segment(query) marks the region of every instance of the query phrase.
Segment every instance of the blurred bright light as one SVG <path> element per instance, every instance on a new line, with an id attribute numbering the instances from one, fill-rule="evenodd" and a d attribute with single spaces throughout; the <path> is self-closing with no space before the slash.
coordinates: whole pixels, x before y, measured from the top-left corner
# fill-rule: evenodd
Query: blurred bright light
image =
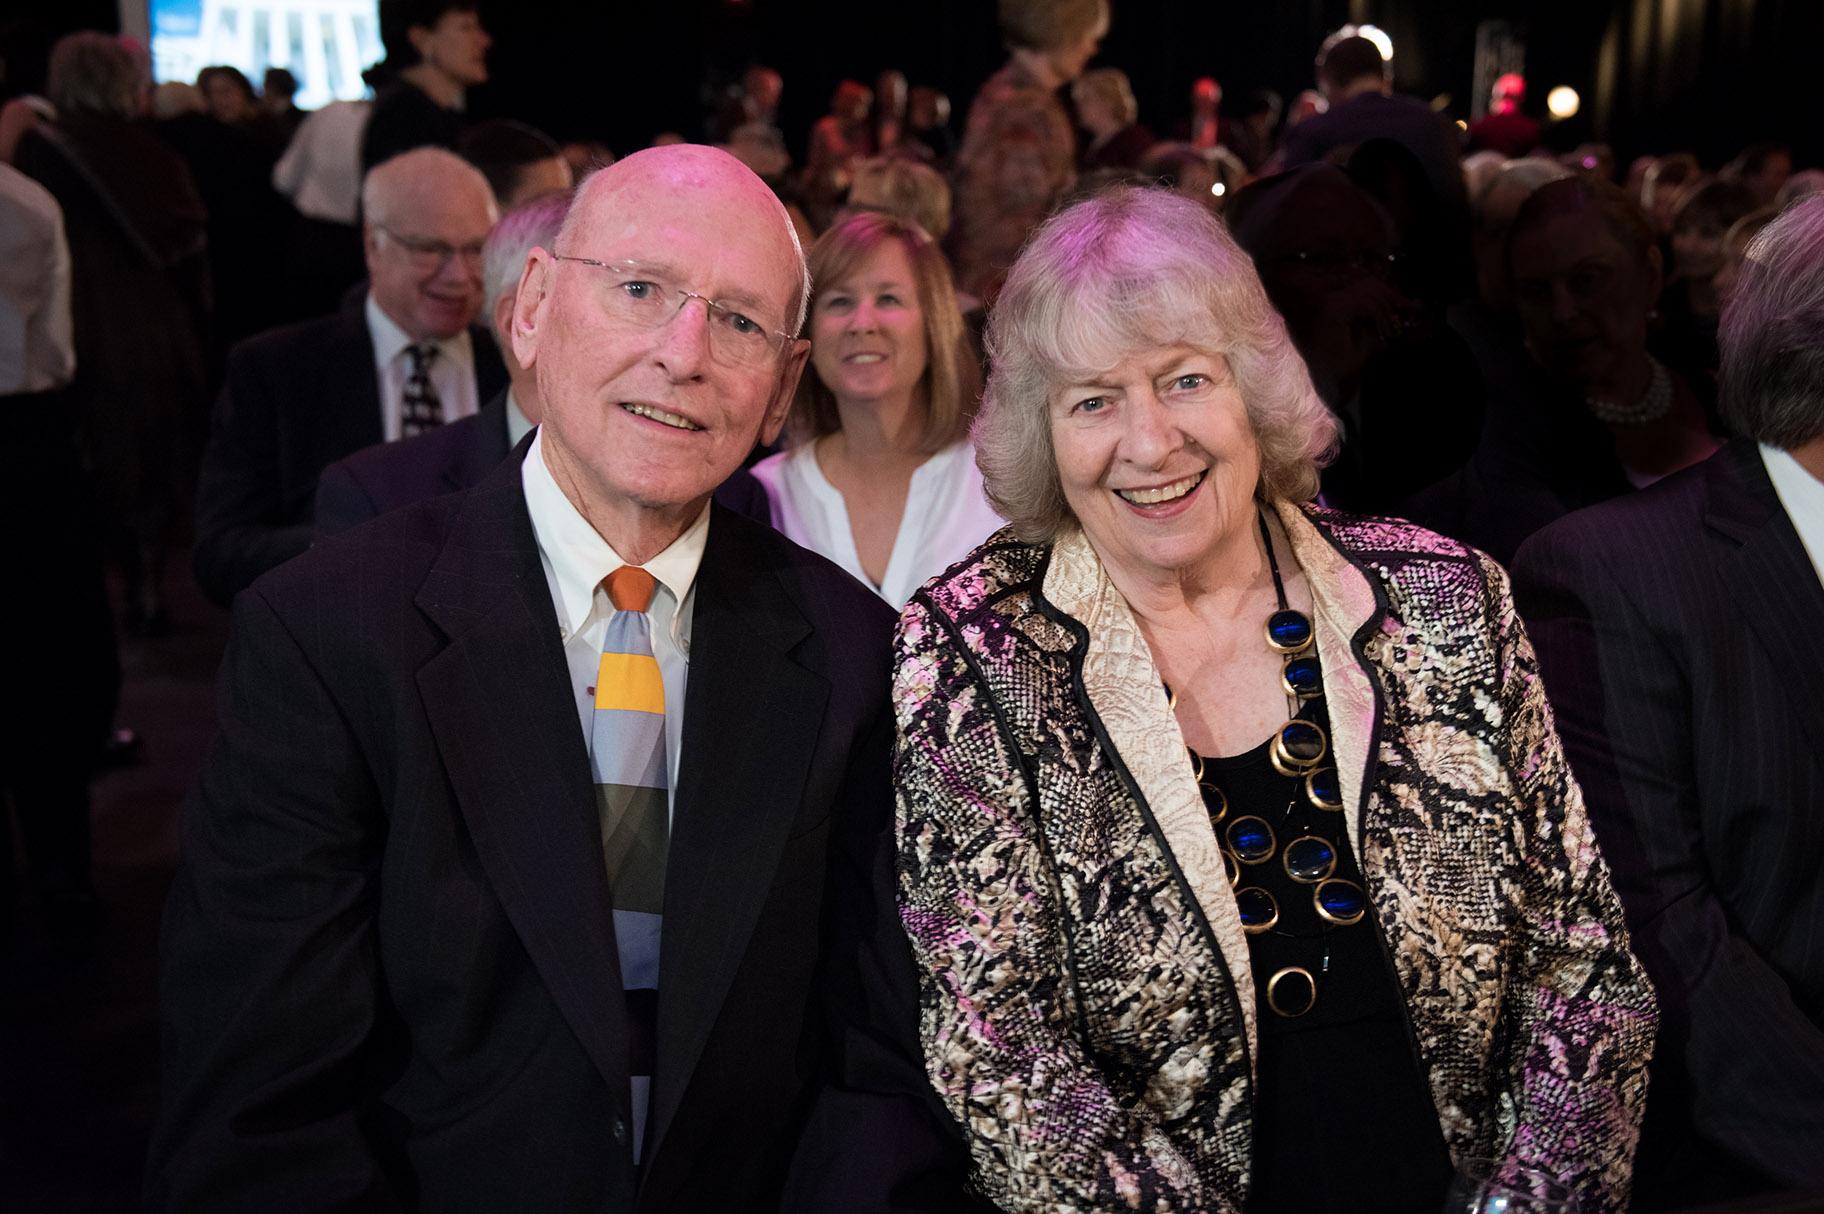
<path id="1" fill-rule="evenodd" d="M 1364 24 L 1357 28 L 1356 33 L 1374 44 L 1379 50 L 1384 61 L 1391 61 L 1394 54 L 1393 44 L 1390 36 L 1378 27 L 1371 24 Z"/>
<path id="2" fill-rule="evenodd" d="M 1457 126 L 1460 130 L 1468 130 L 1468 124 L 1464 119 L 1459 119 L 1455 121 Z"/>
<path id="3" fill-rule="evenodd" d="M 1226 185 L 1222 182 L 1218 181 L 1211 186 L 1210 191 L 1214 196 L 1221 197 L 1226 193 Z"/>
<path id="4" fill-rule="evenodd" d="M 1576 115 L 1580 108 L 1580 97 L 1576 90 L 1568 86 L 1561 85 L 1550 90 L 1547 97 L 1547 108 L 1553 117 L 1560 120 L 1568 119 Z"/>

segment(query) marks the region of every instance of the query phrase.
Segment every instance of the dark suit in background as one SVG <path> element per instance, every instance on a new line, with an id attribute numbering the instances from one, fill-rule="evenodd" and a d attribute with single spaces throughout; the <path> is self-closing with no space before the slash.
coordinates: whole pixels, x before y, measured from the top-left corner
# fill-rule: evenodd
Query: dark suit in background
<path id="1" fill-rule="evenodd" d="M 195 568 L 198 581 L 213 600 L 225 604 L 259 575 L 307 549 L 311 540 L 313 507 L 319 477 L 326 465 L 385 439 L 373 342 L 364 315 L 365 296 L 354 296 L 334 315 L 271 331 L 245 341 L 230 353 L 200 478 L 196 508 Z M 478 400 L 486 401 L 505 387 L 506 375 L 493 341 L 483 329 L 471 327 Z"/>
<path id="2" fill-rule="evenodd" d="M 150 1160 L 150 1200 L 175 1209 L 405 1207 L 439 1210 L 737 1210 L 774 1208 L 830 1042 L 820 1000 L 845 984 L 827 942 L 875 930 L 866 892 L 890 838 L 888 666 L 891 612 L 850 576 L 771 531 L 715 506 L 695 590 L 689 681 L 665 891 L 655 1072 L 642 1166 L 631 1161 L 627 1023 L 591 768 L 520 478 L 527 443 L 472 490 L 408 508 L 315 548 L 240 596 L 222 681 L 221 736 L 183 815 L 182 861 L 163 923 L 164 1105 Z"/>
<path id="3" fill-rule="evenodd" d="M 1634 933 L 1633 944 L 1662 998 L 1662 1029 L 1637 1173 L 1637 1209 L 1768 1189 L 1824 1190 L 1824 782 L 1824 588 L 1774 490 L 1755 444 L 1738 439 L 1708 461 L 1639 492 L 1570 515 L 1542 530 L 1520 549 L 1514 569 L 1517 598 L 1539 656 L 1558 725 Z"/>
<path id="4" fill-rule="evenodd" d="M 408 505 L 475 485 L 509 454 L 505 389 L 473 415 L 410 439 L 366 448 L 327 467 L 320 478 L 315 501 L 315 533 L 319 540 Z M 744 469 L 739 469 L 714 493 L 716 503 L 770 527 L 770 505 L 763 485 Z"/>

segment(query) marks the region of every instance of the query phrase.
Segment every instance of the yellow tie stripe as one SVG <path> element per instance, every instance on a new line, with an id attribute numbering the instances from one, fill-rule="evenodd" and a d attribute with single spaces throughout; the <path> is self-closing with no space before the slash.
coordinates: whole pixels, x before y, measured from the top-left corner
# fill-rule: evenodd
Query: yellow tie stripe
<path id="1" fill-rule="evenodd" d="M 599 660 L 594 706 L 597 710 L 617 710 L 634 711 L 664 715 L 664 690 L 659 667 L 653 655 L 603 652 Z"/>

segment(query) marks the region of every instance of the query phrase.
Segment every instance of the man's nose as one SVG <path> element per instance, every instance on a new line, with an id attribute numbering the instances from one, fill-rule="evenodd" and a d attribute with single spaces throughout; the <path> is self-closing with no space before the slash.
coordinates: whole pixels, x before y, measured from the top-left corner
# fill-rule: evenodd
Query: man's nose
<path id="1" fill-rule="evenodd" d="M 709 326 L 711 320 L 707 301 L 690 295 L 657 333 L 656 361 L 674 383 L 699 378 L 704 373 L 709 354 Z"/>
<path id="2" fill-rule="evenodd" d="M 479 288 L 482 274 L 479 256 L 473 256 L 456 249 L 442 263 L 432 281 L 442 286 L 462 286 Z"/>

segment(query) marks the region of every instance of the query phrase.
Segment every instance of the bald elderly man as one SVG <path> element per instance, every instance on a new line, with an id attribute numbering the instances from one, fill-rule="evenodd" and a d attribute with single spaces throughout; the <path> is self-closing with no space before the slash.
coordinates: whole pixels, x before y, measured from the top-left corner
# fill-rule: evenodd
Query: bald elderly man
<path id="1" fill-rule="evenodd" d="M 588 180 L 552 246 L 529 252 L 509 326 L 517 361 L 536 375 L 543 420 L 500 467 L 468 491 L 404 508 L 318 545 L 238 598 L 222 684 L 220 738 L 183 814 L 181 862 L 162 924 L 163 1112 L 152 1149 L 149 1199 L 172 1209 L 686 1210 L 887 1208 L 854 1174 L 923 1141 L 931 1098 L 913 1059 L 909 959 L 892 911 L 869 888 L 889 873 L 889 612 L 865 586 L 771 530 L 710 502 L 713 490 L 782 425 L 806 357 L 807 269 L 785 212 L 762 181 L 722 151 L 676 145 L 633 155 Z M 928 1209 L 958 1208 L 937 1186 L 920 1182 Z M 870 990 L 884 1016 L 848 1016 Z M 864 987 L 862 959 L 889 981 Z"/>
<path id="2" fill-rule="evenodd" d="M 197 579 L 211 598 L 224 605 L 264 572 L 303 552 L 311 542 L 314 493 L 324 467 L 364 447 L 420 434 L 473 413 L 506 385 L 506 373 L 490 335 L 476 324 L 483 302 L 481 247 L 498 213 L 485 176 L 451 152 L 427 146 L 394 157 L 369 171 L 362 188 L 368 291 L 348 299 L 337 314 L 274 330 L 247 340 L 230 352 L 199 479 L 194 560 Z"/>

